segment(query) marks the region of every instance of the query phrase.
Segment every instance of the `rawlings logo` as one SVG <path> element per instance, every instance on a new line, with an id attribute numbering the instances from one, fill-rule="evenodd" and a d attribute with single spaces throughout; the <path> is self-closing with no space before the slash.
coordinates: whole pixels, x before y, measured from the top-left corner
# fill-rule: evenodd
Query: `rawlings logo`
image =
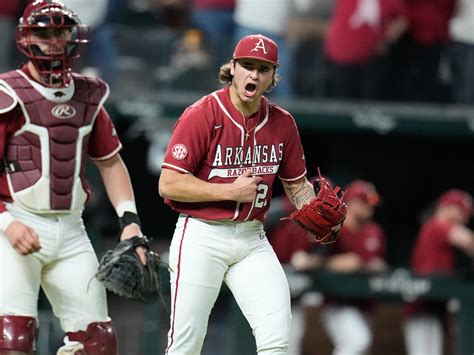
<path id="1" fill-rule="evenodd" d="M 171 150 L 172 155 L 176 160 L 180 160 L 184 159 L 187 155 L 187 149 L 185 145 L 183 144 L 175 144 L 172 148 L 172 152 Z"/>
<path id="2" fill-rule="evenodd" d="M 62 119 L 66 119 L 74 117 L 76 115 L 76 111 L 75 108 L 69 105 L 65 104 L 59 104 L 61 105 L 57 105 L 52 109 L 51 113 L 56 117 Z"/>
<path id="3" fill-rule="evenodd" d="M 251 52 L 255 51 L 258 52 L 260 48 L 261 49 L 262 49 L 264 54 L 268 54 L 267 53 L 265 46 L 264 40 L 261 38 L 256 44 L 254 48 L 254 49 L 251 50 Z"/>

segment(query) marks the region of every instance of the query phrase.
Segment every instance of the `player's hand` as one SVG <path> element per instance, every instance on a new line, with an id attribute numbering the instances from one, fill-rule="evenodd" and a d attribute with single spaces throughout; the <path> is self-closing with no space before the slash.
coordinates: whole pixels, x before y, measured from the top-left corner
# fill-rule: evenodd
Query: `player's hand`
<path id="1" fill-rule="evenodd" d="M 355 253 L 351 252 L 346 252 L 348 253 L 337 254 L 329 258 L 329 259 L 326 265 L 330 270 L 338 272 L 354 272 L 363 269 L 363 262 L 360 256 Z"/>
<path id="2" fill-rule="evenodd" d="M 314 253 L 310 253 L 301 250 L 294 253 L 291 258 L 290 263 L 293 267 L 295 271 L 304 271 L 313 270 L 322 266 L 323 262 L 323 257 Z"/>
<path id="3" fill-rule="evenodd" d="M 120 239 L 121 241 L 127 239 L 129 239 L 136 236 L 142 237 L 143 235 L 140 228 L 137 224 L 133 223 L 128 225 L 123 229 Z M 143 247 L 140 246 L 135 249 L 135 251 L 139 257 L 142 264 L 146 265 L 147 261 L 145 251 L 147 250 Z"/>
<path id="4" fill-rule="evenodd" d="M 21 255 L 27 255 L 39 251 L 41 247 L 38 236 L 34 230 L 19 221 L 15 220 L 8 227 L 5 232 L 8 239 L 13 248 Z"/>
<path id="5" fill-rule="evenodd" d="M 231 183 L 235 197 L 232 199 L 238 202 L 251 202 L 255 199 L 257 192 L 257 188 L 258 184 L 262 181 L 262 178 L 257 176 L 250 176 L 250 171 L 246 171 L 236 179 L 232 184 Z"/>

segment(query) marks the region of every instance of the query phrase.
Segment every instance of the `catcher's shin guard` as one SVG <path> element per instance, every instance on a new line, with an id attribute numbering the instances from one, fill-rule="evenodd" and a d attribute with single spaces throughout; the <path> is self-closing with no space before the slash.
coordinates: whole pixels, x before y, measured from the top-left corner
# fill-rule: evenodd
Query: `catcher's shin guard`
<path id="1" fill-rule="evenodd" d="M 32 317 L 7 315 L 9 316 L 0 316 L 0 354 L 4 351 L 16 351 L 31 354 L 35 349 L 35 343 L 37 335 L 37 320 Z"/>
<path id="2" fill-rule="evenodd" d="M 77 351 L 73 354 L 78 355 L 118 355 L 118 346 L 115 329 L 111 321 L 106 322 L 97 322 L 89 324 L 86 331 L 67 332 L 68 340 L 78 342 L 83 345 L 83 349 Z"/>

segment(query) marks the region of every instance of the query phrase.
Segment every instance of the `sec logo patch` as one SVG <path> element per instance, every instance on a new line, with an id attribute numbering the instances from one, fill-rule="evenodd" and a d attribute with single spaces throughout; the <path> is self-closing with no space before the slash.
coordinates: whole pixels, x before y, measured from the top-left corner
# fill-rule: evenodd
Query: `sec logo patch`
<path id="1" fill-rule="evenodd" d="M 176 160 L 180 160 L 184 159 L 187 155 L 187 149 L 185 145 L 183 144 L 175 144 L 172 148 L 172 155 Z"/>

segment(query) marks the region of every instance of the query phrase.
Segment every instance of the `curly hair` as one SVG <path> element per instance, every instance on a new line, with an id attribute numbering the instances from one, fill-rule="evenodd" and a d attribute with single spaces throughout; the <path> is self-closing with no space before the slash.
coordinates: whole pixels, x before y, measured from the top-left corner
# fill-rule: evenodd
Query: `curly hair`
<path id="1" fill-rule="evenodd" d="M 233 77 L 231 73 L 231 68 L 232 62 L 229 62 L 222 65 L 219 70 L 219 77 L 218 75 L 219 81 L 223 84 L 228 84 L 232 83 Z M 270 92 L 277 84 L 280 80 L 281 79 L 279 75 L 276 71 L 276 68 L 271 83 L 269 86 L 266 91 L 266 92 Z M 234 59 L 233 64 L 235 67 L 236 59 L 235 61 Z"/>

